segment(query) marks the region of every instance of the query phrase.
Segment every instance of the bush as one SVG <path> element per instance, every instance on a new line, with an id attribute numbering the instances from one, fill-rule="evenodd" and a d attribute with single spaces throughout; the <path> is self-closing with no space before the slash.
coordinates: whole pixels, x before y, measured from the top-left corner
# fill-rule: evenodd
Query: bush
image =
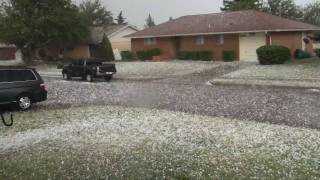
<path id="1" fill-rule="evenodd" d="M 132 58 L 132 53 L 129 51 L 121 51 L 120 55 L 121 53 L 121 59 L 124 60 L 131 60 Z"/>
<path id="2" fill-rule="evenodd" d="M 320 49 L 315 49 L 315 52 L 320 59 Z"/>
<path id="3" fill-rule="evenodd" d="M 177 57 L 178 59 L 183 60 L 200 60 L 209 61 L 213 60 L 213 53 L 210 51 L 180 51 L 179 53 L 178 51 Z"/>
<path id="4" fill-rule="evenodd" d="M 231 50 L 227 50 L 223 51 L 223 61 L 228 62 L 236 61 L 235 60 L 235 52 Z"/>
<path id="5" fill-rule="evenodd" d="M 270 46 L 263 46 L 257 49 L 257 50 L 258 57 L 260 64 L 265 65 L 279 64 L 283 64 L 285 61 L 290 60 L 291 56 L 290 49 L 286 47 L 282 46 L 279 46 L 274 45 Z"/>
<path id="6" fill-rule="evenodd" d="M 307 52 L 300 49 L 297 49 L 295 52 L 295 57 L 296 59 L 300 59 L 311 58 L 311 57 L 310 53 Z"/>
<path id="7" fill-rule="evenodd" d="M 106 34 L 104 34 L 101 45 L 98 49 L 97 51 L 98 55 L 98 58 L 100 58 L 106 61 L 114 61 L 115 59 L 111 43 L 109 39 Z"/>
<path id="8" fill-rule="evenodd" d="M 153 56 L 158 56 L 162 54 L 162 53 L 161 49 L 157 48 L 152 49 L 143 51 L 138 51 L 136 52 L 138 59 L 143 60 L 151 60 Z"/>

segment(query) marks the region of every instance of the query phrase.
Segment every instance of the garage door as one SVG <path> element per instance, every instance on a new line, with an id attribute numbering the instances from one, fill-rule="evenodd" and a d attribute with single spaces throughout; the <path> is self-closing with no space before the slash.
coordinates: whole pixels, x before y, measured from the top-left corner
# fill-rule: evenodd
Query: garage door
<path id="1" fill-rule="evenodd" d="M 257 53 L 256 55 L 256 50 L 260 47 L 265 45 L 266 43 L 266 37 L 265 33 L 249 33 L 245 34 L 240 34 L 240 60 L 242 61 L 257 62 L 258 60 Z"/>

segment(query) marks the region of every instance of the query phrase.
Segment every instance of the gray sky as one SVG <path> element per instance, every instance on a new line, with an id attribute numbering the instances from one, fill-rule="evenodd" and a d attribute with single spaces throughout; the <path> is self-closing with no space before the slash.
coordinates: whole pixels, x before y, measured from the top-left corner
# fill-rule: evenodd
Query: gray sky
<path id="1" fill-rule="evenodd" d="M 101 0 L 108 9 L 111 10 L 114 16 L 117 16 L 121 10 L 129 23 L 138 27 L 142 28 L 149 13 L 152 15 L 155 20 L 156 24 L 164 22 L 168 20 L 170 16 L 176 18 L 185 15 L 210 13 L 219 12 L 222 5 L 222 0 Z M 298 4 L 302 6 L 306 4 L 318 0 L 295 0 Z M 83 0 L 73 0 L 78 3 Z"/>

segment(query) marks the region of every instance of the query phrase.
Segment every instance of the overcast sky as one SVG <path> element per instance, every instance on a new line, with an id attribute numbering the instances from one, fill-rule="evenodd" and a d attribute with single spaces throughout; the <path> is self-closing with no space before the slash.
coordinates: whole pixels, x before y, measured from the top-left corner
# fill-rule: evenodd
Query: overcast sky
<path id="1" fill-rule="evenodd" d="M 111 10 L 114 16 L 117 16 L 121 10 L 129 23 L 138 27 L 142 28 L 145 23 L 145 20 L 149 13 L 152 15 L 157 25 L 158 24 L 167 21 L 171 15 L 174 19 L 175 18 L 185 15 L 210 13 L 219 12 L 222 5 L 222 0 L 101 0 L 108 9 Z M 298 4 L 302 6 L 306 4 L 318 0 L 295 0 Z M 73 0 L 78 3 L 83 1 L 81 0 Z"/>

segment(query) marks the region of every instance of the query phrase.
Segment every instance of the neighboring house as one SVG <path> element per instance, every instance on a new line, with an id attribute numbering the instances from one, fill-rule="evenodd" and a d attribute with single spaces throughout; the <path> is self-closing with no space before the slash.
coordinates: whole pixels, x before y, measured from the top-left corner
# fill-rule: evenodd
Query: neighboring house
<path id="1" fill-rule="evenodd" d="M 124 36 L 137 32 L 138 30 L 137 28 L 131 25 L 113 25 L 106 27 L 95 27 L 91 28 L 91 34 L 89 38 L 85 41 L 74 46 L 66 47 L 60 49 L 58 48 L 42 48 L 37 51 L 36 56 L 39 59 L 46 59 L 46 57 L 52 57 L 55 59 L 79 59 L 84 58 L 93 57 L 97 55 L 96 53 L 98 48 L 102 41 L 103 35 L 105 34 L 109 37 L 112 47 L 115 52 L 127 51 L 131 51 L 131 38 Z"/>
<path id="2" fill-rule="evenodd" d="M 214 60 L 221 60 L 223 50 L 231 50 L 235 52 L 237 60 L 246 61 L 257 61 L 256 49 L 264 45 L 281 45 L 289 47 L 293 56 L 295 49 L 302 49 L 312 53 L 313 46 L 312 42 L 308 44 L 304 44 L 304 39 L 316 30 L 320 30 L 320 27 L 271 15 L 265 13 L 252 10 L 242 11 L 196 15 L 184 16 L 174 20 L 134 33 L 128 36 L 132 38 L 131 42 L 133 52 L 155 48 L 160 48 L 162 51 L 161 59 L 175 59 L 178 51 L 206 51 L 208 50 L 213 52 Z"/>
<path id="3" fill-rule="evenodd" d="M 6 65 L 12 63 L 18 63 L 22 62 L 22 54 L 20 50 L 16 50 L 18 49 L 13 45 L 10 45 L 0 44 L 0 65 Z"/>

